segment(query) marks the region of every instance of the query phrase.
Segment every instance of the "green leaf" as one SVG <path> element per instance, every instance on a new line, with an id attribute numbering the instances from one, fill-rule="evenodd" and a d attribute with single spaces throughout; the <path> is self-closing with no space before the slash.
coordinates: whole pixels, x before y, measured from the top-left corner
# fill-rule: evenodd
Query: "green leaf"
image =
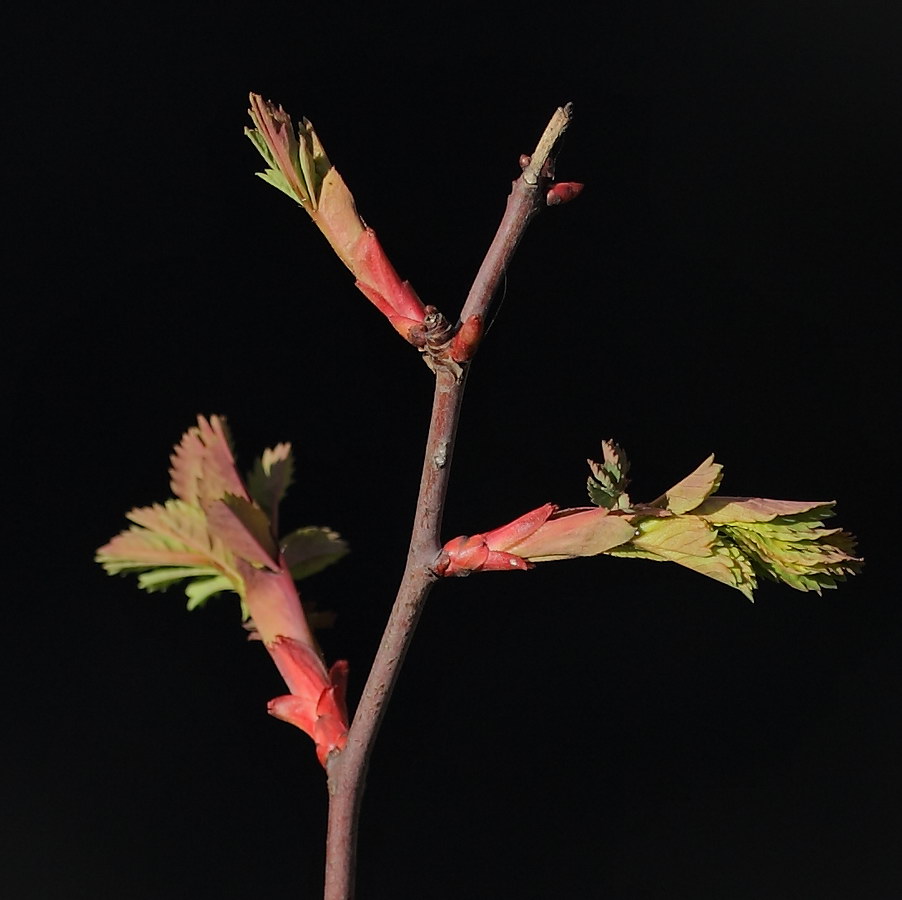
<path id="1" fill-rule="evenodd" d="M 847 576 L 859 572 L 863 561 L 853 555 L 855 543 L 851 535 L 839 530 L 819 527 L 819 522 L 809 523 L 794 521 L 787 522 L 778 517 L 769 522 L 743 522 L 718 526 L 718 530 L 732 539 L 744 552 L 757 570 L 772 580 L 783 582 L 798 590 L 821 593 L 823 589 L 832 589 Z"/>
<path id="2" fill-rule="evenodd" d="M 171 567 L 152 569 L 139 574 L 138 579 L 139 587 L 149 592 L 164 591 L 177 582 L 189 578 L 213 575 L 219 577 L 223 577 L 217 569 L 210 567 Z"/>
<path id="3" fill-rule="evenodd" d="M 279 170 L 270 168 L 262 172 L 254 173 L 261 179 L 285 194 L 290 198 L 296 202 L 300 202 L 283 174 Z"/>
<path id="4" fill-rule="evenodd" d="M 203 605 L 209 597 L 221 592 L 235 592 L 236 588 L 231 579 L 213 568 L 192 567 L 190 568 L 163 568 L 155 569 L 139 574 L 138 579 L 139 587 L 150 592 L 164 591 L 176 583 L 185 579 L 192 579 L 185 587 L 185 593 L 188 598 L 187 609 L 192 610 Z"/>
<path id="5" fill-rule="evenodd" d="M 293 481 L 294 463 L 290 443 L 280 443 L 276 447 L 265 450 L 261 457 L 256 460 L 253 470 L 248 474 L 248 490 L 251 497 L 266 514 L 272 524 L 272 533 L 278 533 L 278 507 L 288 488 Z"/>
<path id="6" fill-rule="evenodd" d="M 187 609 L 192 610 L 203 606 L 210 597 L 220 592 L 236 590 L 228 578 L 221 575 L 217 576 L 203 579 L 198 579 L 186 587 L 185 593 L 188 597 Z M 242 599 L 242 609 L 245 609 L 244 597 Z"/>
<path id="7" fill-rule="evenodd" d="M 250 140 L 270 168 L 276 167 L 273 155 L 261 133 L 254 128 L 244 127 L 244 133 Z"/>
<path id="8" fill-rule="evenodd" d="M 323 177 L 331 169 L 331 165 L 310 122 L 304 118 L 296 127 L 282 108 L 251 93 L 249 113 L 255 126 L 244 131 L 268 165 L 266 171 L 258 175 L 299 203 L 312 215 L 316 213 Z"/>
<path id="9" fill-rule="evenodd" d="M 625 492 L 628 482 L 629 462 L 623 449 L 613 442 L 606 440 L 602 442 L 603 462 L 599 463 L 591 460 L 587 460 L 591 473 L 587 483 L 587 487 L 590 499 L 595 505 L 607 509 L 628 509 L 630 504 L 629 496 Z"/>
<path id="10" fill-rule="evenodd" d="M 349 552 L 348 545 L 337 533 L 326 527 L 310 526 L 295 530 L 281 541 L 282 553 L 294 579 L 299 580 L 311 576 L 339 560 Z"/>
<path id="11" fill-rule="evenodd" d="M 749 561 L 736 545 L 702 520 L 692 515 L 644 519 L 638 523 L 639 535 L 627 544 L 610 551 L 609 555 L 621 557 L 636 557 L 660 561 L 671 561 L 740 590 L 749 600 L 753 599 L 752 592 L 756 586 L 755 574 Z"/>

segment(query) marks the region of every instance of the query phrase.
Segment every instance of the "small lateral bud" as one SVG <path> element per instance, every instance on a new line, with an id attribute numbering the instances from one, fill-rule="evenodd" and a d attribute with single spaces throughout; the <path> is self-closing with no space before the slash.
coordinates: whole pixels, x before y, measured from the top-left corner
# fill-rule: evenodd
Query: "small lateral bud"
<path id="1" fill-rule="evenodd" d="M 584 186 L 582 183 L 572 182 L 560 182 L 553 185 L 548 191 L 546 195 L 546 205 L 553 206 L 569 202 L 577 197 L 581 192 Z"/>
<path id="2" fill-rule="evenodd" d="M 481 316 L 474 315 L 469 317 L 462 325 L 451 341 L 450 350 L 451 358 L 456 362 L 461 363 L 467 361 L 474 355 L 482 336 L 483 330 Z"/>
<path id="3" fill-rule="evenodd" d="M 522 154 L 519 159 L 519 164 L 521 169 L 525 169 L 530 164 L 531 160 L 531 156 L 527 154 Z"/>

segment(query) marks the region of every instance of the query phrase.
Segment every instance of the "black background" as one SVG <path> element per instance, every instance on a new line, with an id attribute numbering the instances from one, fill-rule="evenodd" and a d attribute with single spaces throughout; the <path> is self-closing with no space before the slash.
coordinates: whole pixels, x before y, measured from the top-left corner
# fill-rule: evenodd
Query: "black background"
<path id="1" fill-rule="evenodd" d="M 92 563 L 94 549 L 123 527 L 125 510 L 165 498 L 168 450 L 198 412 L 228 414 L 243 462 L 282 439 L 294 442 L 300 473 L 283 511 L 285 525 L 331 524 L 354 548 L 344 564 L 307 582 L 306 595 L 339 610 L 337 626 L 321 638 L 328 658 L 349 658 L 355 702 L 402 572 L 431 395 L 430 373 L 369 305 L 301 211 L 252 175 L 261 162 L 242 134 L 248 89 L 310 118 L 402 276 L 453 318 L 501 215 L 510 182 L 556 106 L 571 99 L 577 110 L 557 171 L 588 186 L 577 203 L 549 211 L 531 226 L 507 279 L 504 304 L 470 376 L 444 530 L 446 538 L 496 526 L 543 502 L 584 503 L 585 460 L 610 435 L 631 451 L 634 497 L 650 500 L 716 450 L 728 494 L 839 500 L 840 522 L 860 535 L 866 573 L 820 598 L 765 584 L 754 603 L 694 573 L 649 563 L 597 558 L 439 584 L 427 607 L 375 752 L 364 809 L 359 866 L 360 898 L 897 897 L 901 892 L 900 617 L 889 576 L 895 487 L 896 351 L 890 320 L 898 304 L 900 17 L 864 3 L 712 4 L 522 8 L 489 14 L 481 3 L 415 9 L 196 3 L 178 13 L 157 5 L 35 8 L 9 54 L 23 80 L 7 94 L 16 238 L 8 307 L 10 552 L 7 568 L 4 880 L 14 898 L 314 898 L 320 893 L 326 791 L 308 739 L 264 712 L 280 681 L 260 647 L 246 642 L 232 602 L 189 615 L 178 592 L 150 596 Z"/>

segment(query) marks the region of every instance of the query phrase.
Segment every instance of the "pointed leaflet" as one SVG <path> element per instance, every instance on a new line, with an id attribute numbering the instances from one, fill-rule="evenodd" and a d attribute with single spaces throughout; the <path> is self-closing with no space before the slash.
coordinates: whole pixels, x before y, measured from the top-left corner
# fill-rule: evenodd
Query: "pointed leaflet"
<path id="1" fill-rule="evenodd" d="M 234 589 L 230 579 L 223 575 L 207 578 L 196 578 L 186 586 L 185 593 L 188 598 L 187 609 L 191 611 L 204 605 L 209 598 L 221 592 Z M 242 599 L 242 609 L 246 607 Z M 139 585 L 141 578 L 139 576 Z"/>
<path id="2" fill-rule="evenodd" d="M 778 518 L 770 522 L 738 523 L 718 526 L 718 531 L 733 540 L 743 551 L 758 571 L 775 581 L 780 581 L 798 590 L 820 592 L 824 589 L 832 589 L 848 575 L 855 574 L 861 570 L 862 560 L 853 555 L 855 543 L 851 535 L 836 529 L 817 528 L 820 523 L 801 523 L 785 524 Z"/>
<path id="3" fill-rule="evenodd" d="M 674 514 L 679 515 L 694 509 L 712 493 L 716 491 L 721 480 L 722 465 L 715 463 L 713 453 L 704 461 L 689 475 L 671 488 L 661 497 L 654 501 L 652 505 L 664 507 Z"/>
<path id="4" fill-rule="evenodd" d="M 108 574 L 116 574 L 129 570 L 141 570 L 160 565 L 167 566 L 194 567 L 206 565 L 210 559 L 208 553 L 190 547 L 183 541 L 168 534 L 160 533 L 141 527 L 132 526 L 115 537 L 97 551 L 97 561 L 101 563 Z M 129 513 L 130 519 L 135 513 L 152 512 L 154 508 L 145 508 L 145 510 L 134 510 Z"/>
<path id="5" fill-rule="evenodd" d="M 668 512 L 678 513 L 672 520 L 639 520 L 641 535 L 612 555 L 632 555 L 637 551 L 648 558 L 669 559 L 738 588 L 751 599 L 751 592 L 757 585 L 756 574 L 762 574 L 800 590 L 820 591 L 860 569 L 861 561 L 853 556 L 854 540 L 842 531 L 822 528 L 822 519 L 832 514 L 833 502 L 813 501 L 785 501 L 760 498 L 702 497 L 715 491 L 719 485 L 721 468 L 710 457 L 698 469 L 655 503 L 666 502 Z M 684 540 L 692 533 L 701 534 L 702 527 L 713 537 L 707 552 L 681 552 L 686 548 L 674 547 L 674 537 Z"/>
<path id="6" fill-rule="evenodd" d="M 294 462 L 290 443 L 280 443 L 276 447 L 265 450 L 261 457 L 256 460 L 253 470 L 249 473 L 247 483 L 249 495 L 268 517 L 272 525 L 272 533 L 278 534 L 278 507 L 293 479 L 294 473 Z"/>
<path id="7" fill-rule="evenodd" d="M 743 498 L 718 496 L 709 498 L 693 510 L 694 514 L 703 517 L 706 521 L 717 524 L 739 521 L 746 522 L 764 522 L 771 521 L 777 517 L 805 517 L 810 520 L 820 520 L 835 514 L 831 511 L 836 501 L 788 501 L 759 498 Z"/>
<path id="8" fill-rule="evenodd" d="M 294 579 L 301 580 L 318 572 L 339 560 L 348 553 L 347 543 L 335 532 L 325 527 L 309 526 L 296 530 L 282 540 L 281 546 L 284 562 L 289 568 Z"/>
<path id="9" fill-rule="evenodd" d="M 620 557 L 636 557 L 660 561 L 671 561 L 739 589 L 751 600 L 756 583 L 751 567 L 742 555 L 728 542 L 724 541 L 714 528 L 694 516 L 685 515 L 677 517 L 660 517 L 644 519 L 637 525 L 639 534 L 628 543 L 610 551 L 610 555 Z"/>
<path id="10" fill-rule="evenodd" d="M 278 561 L 278 549 L 271 533 L 269 520 L 261 509 L 242 497 L 228 494 L 206 507 L 207 523 L 210 533 L 221 541 L 232 553 L 253 565 L 276 571 L 281 567 Z"/>
<path id="11" fill-rule="evenodd" d="M 138 582 L 140 587 L 150 593 L 165 590 L 177 582 L 187 578 L 193 578 L 201 576 L 220 576 L 219 571 L 212 567 L 166 567 L 147 570 L 138 574 Z M 226 583 L 222 590 L 231 589 L 227 578 Z"/>
<path id="12" fill-rule="evenodd" d="M 630 504 L 629 496 L 625 492 L 628 482 L 627 473 L 629 469 L 629 462 L 624 451 L 612 441 L 604 440 L 602 444 L 604 462 L 600 464 L 591 460 L 587 460 L 591 473 L 587 486 L 590 499 L 595 505 L 609 509 L 627 509 Z"/>
<path id="13" fill-rule="evenodd" d="M 175 448 L 171 457 L 171 488 L 176 497 L 193 506 L 202 506 L 206 502 L 218 499 L 227 493 L 247 498 L 247 492 L 237 472 L 225 419 L 215 415 L 208 420 L 198 415 L 198 425 L 189 429 Z"/>
<path id="14" fill-rule="evenodd" d="M 137 524 L 118 535 L 97 551 L 96 559 L 109 574 L 131 571 L 139 573 L 139 586 L 149 591 L 164 590 L 182 579 L 195 579 L 186 586 L 189 610 L 201 604 L 212 594 L 228 590 L 242 594 L 243 584 L 230 551 L 208 531 L 203 511 L 180 500 L 169 500 L 165 504 L 131 510 L 127 517 Z"/>
<path id="15" fill-rule="evenodd" d="M 249 137 L 270 167 L 260 176 L 303 205 L 311 212 L 316 209 L 317 184 L 308 180 L 306 175 L 316 170 L 309 157 L 313 151 L 304 127 L 297 136 L 290 118 L 282 108 L 266 101 L 261 96 L 251 93 L 249 113 L 257 129 L 245 129 L 245 134 Z M 308 157 L 302 164 L 300 157 Z"/>

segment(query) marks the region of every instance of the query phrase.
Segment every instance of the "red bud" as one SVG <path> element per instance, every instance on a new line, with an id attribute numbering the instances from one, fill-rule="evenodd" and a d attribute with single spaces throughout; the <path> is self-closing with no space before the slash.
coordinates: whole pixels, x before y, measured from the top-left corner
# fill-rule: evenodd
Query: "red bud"
<path id="1" fill-rule="evenodd" d="M 471 359 L 477 348 L 483 334 L 482 320 L 480 316 L 474 315 L 467 319 L 452 339 L 450 347 L 450 357 L 456 362 L 460 363 Z"/>
<path id="2" fill-rule="evenodd" d="M 569 202 L 577 197 L 582 191 L 584 184 L 575 182 L 560 182 L 551 186 L 546 195 L 546 205 L 553 206 Z"/>

